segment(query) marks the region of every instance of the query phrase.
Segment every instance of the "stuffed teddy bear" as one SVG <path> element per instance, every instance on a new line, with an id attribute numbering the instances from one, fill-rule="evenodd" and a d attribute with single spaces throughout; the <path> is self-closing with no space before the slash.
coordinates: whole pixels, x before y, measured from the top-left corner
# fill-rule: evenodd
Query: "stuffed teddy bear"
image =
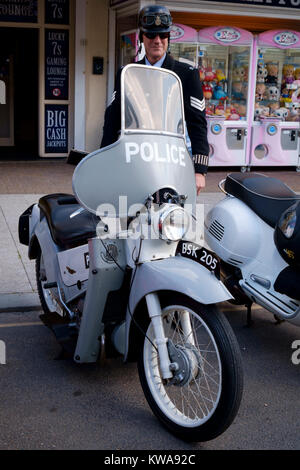
<path id="1" fill-rule="evenodd" d="M 267 71 L 267 75 L 265 79 L 265 83 L 273 84 L 277 84 L 278 76 L 278 68 L 276 64 L 271 63 L 267 63 L 266 66 Z"/>
<path id="2" fill-rule="evenodd" d="M 263 101 L 266 97 L 265 98 L 266 85 L 265 87 L 264 83 L 258 83 L 256 86 L 256 93 L 255 95 L 256 101 Z"/>

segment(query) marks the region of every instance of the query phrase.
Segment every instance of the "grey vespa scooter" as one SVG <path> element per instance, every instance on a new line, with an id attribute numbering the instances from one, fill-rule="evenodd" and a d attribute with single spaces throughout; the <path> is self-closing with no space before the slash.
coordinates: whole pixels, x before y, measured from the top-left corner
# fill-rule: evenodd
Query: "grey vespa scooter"
<path id="1" fill-rule="evenodd" d="M 120 353 L 126 361 L 137 360 L 140 379 L 147 400 L 155 415 L 175 435 L 189 441 L 206 441 L 217 437 L 231 424 L 239 408 L 242 392 L 242 372 L 240 351 L 230 325 L 214 304 L 230 299 L 231 295 L 217 277 L 217 259 L 188 238 L 196 201 L 193 165 L 185 144 L 183 104 L 181 82 L 175 73 L 162 69 L 132 64 L 123 69 L 121 79 L 122 127 L 120 139 L 112 145 L 87 155 L 75 168 L 73 179 L 74 195 L 58 194 L 44 196 L 20 217 L 20 241 L 29 245 L 29 259 L 36 259 L 37 285 L 44 313 L 40 318 L 51 328 L 62 345 L 69 350 L 77 363 L 96 362 L 104 351 L 109 358 Z"/>

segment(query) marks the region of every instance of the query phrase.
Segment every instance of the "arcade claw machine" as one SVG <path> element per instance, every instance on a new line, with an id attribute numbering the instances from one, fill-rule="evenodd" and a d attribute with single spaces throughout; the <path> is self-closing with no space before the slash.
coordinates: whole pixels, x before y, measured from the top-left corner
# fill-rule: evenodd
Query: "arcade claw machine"
<path id="1" fill-rule="evenodd" d="M 203 83 L 203 91 L 206 103 L 206 112 L 208 128 L 208 140 L 210 148 L 210 166 L 240 166 L 244 171 L 248 164 L 248 158 L 250 143 L 248 138 L 251 128 L 252 117 L 250 113 L 251 109 L 249 105 L 252 101 L 250 81 L 250 66 L 253 54 L 253 35 L 249 32 L 240 28 L 232 27 L 209 27 L 198 31 L 198 64 L 200 76 Z"/>
<path id="2" fill-rule="evenodd" d="M 190 27 L 180 24 L 173 24 L 171 29 L 170 36 L 170 50 L 171 54 L 175 59 L 179 61 L 184 62 L 194 67 L 198 67 L 198 34 L 196 30 Z"/>
<path id="3" fill-rule="evenodd" d="M 273 30 L 262 33 L 257 36 L 255 45 L 256 53 L 256 79 L 254 109 L 254 116 L 250 162 L 250 166 L 295 166 L 299 171 L 300 127 L 300 33 L 295 31 L 285 31 Z"/>

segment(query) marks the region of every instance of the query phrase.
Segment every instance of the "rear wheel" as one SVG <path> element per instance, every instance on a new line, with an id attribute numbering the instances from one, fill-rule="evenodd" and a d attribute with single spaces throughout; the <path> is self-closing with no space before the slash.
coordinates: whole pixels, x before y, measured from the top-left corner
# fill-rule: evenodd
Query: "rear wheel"
<path id="1" fill-rule="evenodd" d="M 242 365 L 240 351 L 234 334 L 228 322 L 223 314 L 219 312 L 215 306 L 205 306 L 181 295 L 176 294 L 162 305 L 162 313 L 165 336 L 168 340 L 168 349 L 173 371 L 173 378 L 167 381 L 162 378 L 160 370 L 158 353 L 155 344 L 154 332 L 150 322 L 138 364 L 140 380 L 147 400 L 153 412 L 164 425 L 175 435 L 185 440 L 192 441 L 207 441 L 215 438 L 226 430 L 236 416 L 241 401 L 243 385 Z"/>

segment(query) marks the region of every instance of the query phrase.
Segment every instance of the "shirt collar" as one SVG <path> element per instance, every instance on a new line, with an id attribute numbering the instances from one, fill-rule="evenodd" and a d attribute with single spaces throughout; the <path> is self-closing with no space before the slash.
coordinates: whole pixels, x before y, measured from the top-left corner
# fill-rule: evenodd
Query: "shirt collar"
<path id="1" fill-rule="evenodd" d="M 145 64 L 150 66 L 161 67 L 166 57 L 166 53 L 165 53 L 162 58 L 158 61 L 156 63 L 152 64 L 148 61 L 147 57 L 145 55 Z"/>

